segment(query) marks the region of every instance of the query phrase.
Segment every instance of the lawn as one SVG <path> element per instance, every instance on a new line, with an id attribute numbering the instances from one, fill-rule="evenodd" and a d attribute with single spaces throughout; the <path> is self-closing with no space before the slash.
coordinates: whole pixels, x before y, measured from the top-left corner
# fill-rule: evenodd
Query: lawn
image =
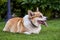
<path id="1" fill-rule="evenodd" d="M 16 33 L 4 32 L 2 30 L 4 27 L 5 23 L 4 22 L 0 22 L 0 40 L 60 40 L 60 19 L 56 19 L 47 21 L 48 23 L 48 27 L 46 27 L 42 25 L 42 29 L 40 33 L 41 34 L 33 34 L 29 35 L 21 34 Z"/>

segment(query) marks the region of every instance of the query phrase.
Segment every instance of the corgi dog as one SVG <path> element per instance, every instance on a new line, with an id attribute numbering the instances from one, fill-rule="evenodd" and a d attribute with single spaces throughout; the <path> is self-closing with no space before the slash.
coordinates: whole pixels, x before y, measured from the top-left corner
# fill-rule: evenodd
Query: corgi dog
<path id="1" fill-rule="evenodd" d="M 35 34 L 39 34 L 39 33 L 41 30 L 41 24 L 46 25 L 47 27 L 46 18 L 47 17 L 43 16 L 44 15 L 40 12 L 39 11 L 37 7 L 37 11 L 34 12 L 30 10 L 28 10 L 28 14 L 23 17 L 24 18 L 17 17 L 9 19 L 6 24 L 4 28 L 3 27 L 3 31 L 6 31 L 15 33 L 19 33 L 30 34 L 34 33 Z"/>

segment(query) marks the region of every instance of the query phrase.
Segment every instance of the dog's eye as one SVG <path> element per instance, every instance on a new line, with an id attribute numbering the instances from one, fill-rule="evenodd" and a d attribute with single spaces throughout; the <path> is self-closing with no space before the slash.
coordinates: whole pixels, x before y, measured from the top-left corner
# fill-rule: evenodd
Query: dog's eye
<path id="1" fill-rule="evenodd" d="M 41 14 L 39 17 L 42 18 Z"/>

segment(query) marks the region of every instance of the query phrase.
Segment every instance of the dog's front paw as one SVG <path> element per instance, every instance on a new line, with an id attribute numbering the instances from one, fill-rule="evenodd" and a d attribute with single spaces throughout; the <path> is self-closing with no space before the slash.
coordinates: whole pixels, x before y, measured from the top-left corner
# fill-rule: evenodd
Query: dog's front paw
<path id="1" fill-rule="evenodd" d="M 26 34 L 30 35 L 32 33 L 28 32 L 24 32 L 24 34 Z"/>
<path id="2" fill-rule="evenodd" d="M 33 34 L 39 34 L 39 32 L 35 33 Z"/>
<path id="3" fill-rule="evenodd" d="M 39 34 L 41 32 L 33 32 L 33 34 Z"/>

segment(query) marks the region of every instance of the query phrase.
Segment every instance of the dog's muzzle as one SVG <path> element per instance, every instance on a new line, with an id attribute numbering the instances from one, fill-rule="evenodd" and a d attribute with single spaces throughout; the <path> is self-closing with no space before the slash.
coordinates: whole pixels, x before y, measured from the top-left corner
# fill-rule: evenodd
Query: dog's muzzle
<path id="1" fill-rule="evenodd" d="M 42 24 L 46 26 L 47 28 L 48 26 L 46 22 L 46 20 L 42 21 L 40 20 L 36 21 L 40 24 Z"/>

